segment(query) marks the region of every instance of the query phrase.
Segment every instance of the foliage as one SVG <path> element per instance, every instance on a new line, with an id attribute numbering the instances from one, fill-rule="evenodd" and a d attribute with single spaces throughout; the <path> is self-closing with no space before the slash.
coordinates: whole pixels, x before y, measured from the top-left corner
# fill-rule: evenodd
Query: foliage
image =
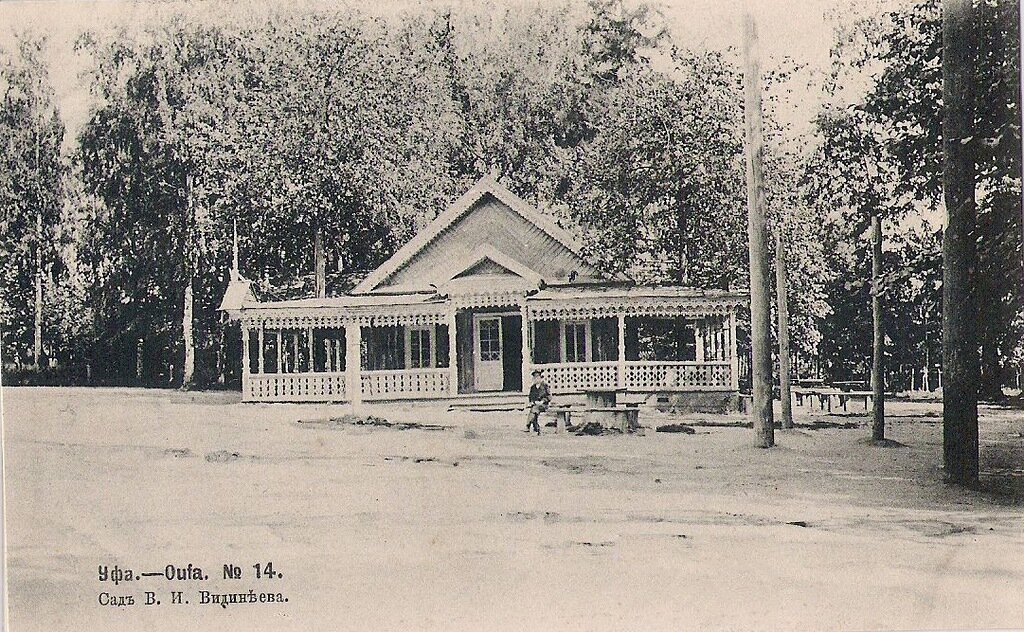
<path id="1" fill-rule="evenodd" d="M 27 362 L 33 347 L 35 312 L 35 279 L 37 272 L 44 276 L 44 300 L 54 301 L 51 278 L 61 276 L 63 271 L 56 236 L 62 206 L 65 168 L 59 156 L 65 130 L 57 111 L 44 57 L 47 43 L 45 38 L 29 33 L 20 33 L 15 39 L 16 50 L 0 50 L 0 146 L 5 147 L 0 157 L 0 266 L 0 328 L 3 332 L 5 362 Z M 48 309 L 44 313 L 44 340 L 49 340 L 53 324 Z M 37 249 L 42 267 L 37 266 Z M 57 351 L 48 344 L 50 353 Z"/>

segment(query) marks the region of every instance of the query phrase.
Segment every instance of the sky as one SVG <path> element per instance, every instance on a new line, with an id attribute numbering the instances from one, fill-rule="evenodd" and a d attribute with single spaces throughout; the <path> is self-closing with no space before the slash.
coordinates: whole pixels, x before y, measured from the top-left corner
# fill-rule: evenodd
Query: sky
<path id="1" fill-rule="evenodd" d="M 88 65 L 88 60 L 74 52 L 74 41 L 85 30 L 102 30 L 119 25 L 144 24 L 187 7 L 191 11 L 262 11 L 273 5 L 272 0 L 247 0 L 188 2 L 170 0 L 147 2 L 120 0 L 16 0 L 0 3 L 0 46 L 7 46 L 13 32 L 29 29 L 45 32 L 50 38 L 50 71 L 61 113 L 69 132 L 69 144 L 85 122 L 92 100 L 82 76 Z M 793 83 L 794 96 L 779 117 L 799 128 L 807 127 L 821 97 L 814 80 L 828 67 L 833 31 L 827 16 L 843 13 L 863 4 L 863 0 L 747 0 L 758 24 L 764 68 L 788 56 L 807 65 L 807 70 Z M 742 2 L 727 0 L 663 0 L 653 2 L 665 17 L 674 42 L 686 47 L 721 49 L 731 47 L 740 48 Z M 374 14 L 385 14 L 425 7 L 470 5 L 471 0 L 351 0 L 340 2 L 325 0 L 302 0 L 290 3 L 294 6 L 344 6 Z M 508 4 L 528 0 L 507 0 Z"/>

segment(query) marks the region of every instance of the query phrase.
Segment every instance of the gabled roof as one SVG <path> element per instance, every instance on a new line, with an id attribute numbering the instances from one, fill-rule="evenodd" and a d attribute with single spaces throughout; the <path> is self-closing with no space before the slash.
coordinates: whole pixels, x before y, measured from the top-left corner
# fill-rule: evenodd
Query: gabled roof
<path id="1" fill-rule="evenodd" d="M 226 311 L 231 318 L 237 317 L 238 311 L 243 308 L 258 303 L 252 289 L 252 281 L 243 278 L 235 272 L 234 272 L 223 297 L 220 305 L 217 311 Z"/>
<path id="2" fill-rule="evenodd" d="M 352 290 L 353 294 L 369 293 L 411 261 L 421 251 L 470 211 L 479 200 L 488 194 L 492 196 L 567 249 L 574 255 L 585 261 L 581 255 L 579 245 L 573 237 L 553 221 L 536 210 L 528 203 L 502 185 L 492 175 L 486 175 L 378 268 L 371 273 Z M 504 265 L 502 261 L 495 262 Z"/>

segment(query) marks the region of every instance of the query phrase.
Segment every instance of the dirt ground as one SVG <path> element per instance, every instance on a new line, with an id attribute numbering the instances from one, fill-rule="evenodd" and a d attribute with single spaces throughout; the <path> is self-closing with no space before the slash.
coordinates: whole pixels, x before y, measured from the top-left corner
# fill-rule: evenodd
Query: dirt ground
<path id="1" fill-rule="evenodd" d="M 641 414 L 644 436 L 581 436 L 524 434 L 522 413 L 450 413 L 438 406 L 368 407 L 363 411 L 394 421 L 444 425 L 444 430 L 329 422 L 349 412 L 346 406 L 240 404 L 237 394 L 124 389 L 18 388 L 3 391 L 10 630 L 548 630 L 830 630 L 1024 628 L 1024 411 L 985 407 L 981 424 L 983 490 L 971 492 L 941 484 L 941 408 L 935 403 L 890 403 L 888 436 L 906 447 L 879 448 L 863 444 L 867 428 L 800 429 L 776 433 L 778 448 L 753 449 L 751 429 L 696 425 L 696 434 L 653 433 L 656 424 L 744 421 L 742 416 Z M 202 604 L 202 590 L 213 594 L 267 594 L 288 602 Z M 99 581 L 99 567 L 161 574 L 118 583 Z M 823 415 L 798 408 L 797 421 L 861 422 L 863 414 Z M 200 579 L 166 579 L 166 565 L 185 569 L 200 566 Z M 253 565 L 269 563 L 280 576 L 255 578 Z M 242 579 L 224 578 L 224 564 L 242 568 Z M 148 590 L 161 605 L 143 605 Z"/>

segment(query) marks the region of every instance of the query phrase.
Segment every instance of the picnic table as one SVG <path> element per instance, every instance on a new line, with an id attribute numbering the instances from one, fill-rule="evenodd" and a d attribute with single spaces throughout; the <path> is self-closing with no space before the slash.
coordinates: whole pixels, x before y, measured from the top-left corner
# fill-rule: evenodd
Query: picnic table
<path id="1" fill-rule="evenodd" d="M 626 394 L 626 388 L 599 388 L 597 389 L 585 389 L 586 407 L 584 411 L 584 421 L 589 422 L 595 422 L 603 425 L 616 426 L 624 432 L 632 428 L 638 427 L 638 405 L 626 403 L 623 407 L 618 405 L 620 396 Z"/>

